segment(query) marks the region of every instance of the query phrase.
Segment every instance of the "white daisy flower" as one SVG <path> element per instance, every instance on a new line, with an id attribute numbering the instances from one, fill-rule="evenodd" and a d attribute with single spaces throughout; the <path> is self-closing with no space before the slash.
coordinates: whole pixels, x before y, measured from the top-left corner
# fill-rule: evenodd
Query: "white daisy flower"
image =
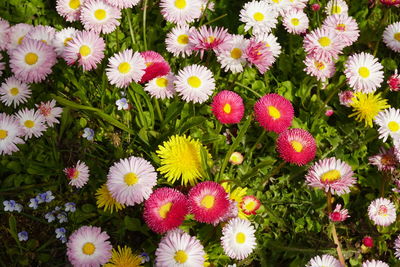
<path id="1" fill-rule="evenodd" d="M 349 86 L 353 88 L 356 92 L 371 93 L 375 92 L 378 87 L 380 86 L 383 81 L 383 66 L 379 63 L 377 58 L 370 54 L 362 52 L 363 53 L 355 54 L 349 57 L 345 64 L 345 70 L 344 72 L 347 78 L 347 82 Z"/>
<path id="2" fill-rule="evenodd" d="M 6 50 L 9 42 L 9 34 L 10 26 L 9 22 L 1 18 L 0 19 L 0 51 L 2 50 Z"/>
<path id="3" fill-rule="evenodd" d="M 386 263 L 382 261 L 378 260 L 368 260 L 364 262 L 363 263 L 361 267 L 388 267 L 390 266 Z"/>
<path id="4" fill-rule="evenodd" d="M 89 169 L 85 162 L 78 161 L 74 167 L 70 167 L 63 170 L 69 180 L 69 185 L 73 186 L 77 188 L 81 188 L 88 182 L 90 174 L 89 173 Z"/>
<path id="5" fill-rule="evenodd" d="M 71 22 L 79 20 L 81 8 L 82 6 L 85 2 L 85 0 L 57 0 L 56 5 L 56 9 L 59 14 L 65 18 L 65 20 Z"/>
<path id="6" fill-rule="evenodd" d="M 105 0 L 108 4 L 112 5 L 120 9 L 128 8 L 132 8 L 137 5 L 140 1 L 141 0 Z"/>
<path id="7" fill-rule="evenodd" d="M 44 43 L 49 45 L 52 46 L 52 42 L 54 38 L 56 30 L 51 26 L 37 25 L 30 31 L 26 34 L 26 38 L 27 38 L 44 42 Z"/>
<path id="8" fill-rule="evenodd" d="M 121 11 L 120 9 L 110 5 L 105 2 L 101 0 L 86 0 L 81 10 L 81 21 L 84 26 L 85 30 L 90 30 L 99 33 L 101 32 L 107 34 L 113 32 L 121 23 L 117 20 L 121 18 Z"/>
<path id="9" fill-rule="evenodd" d="M 52 44 L 56 51 L 58 56 L 60 56 L 63 54 L 64 50 L 68 43 L 70 41 L 73 39 L 78 31 L 77 29 L 70 27 L 66 28 L 65 28 L 60 31 L 56 33 L 54 38 Z"/>
<path id="10" fill-rule="evenodd" d="M 268 47 L 269 47 L 271 52 L 274 59 L 272 63 L 270 64 L 273 64 L 279 56 L 281 52 L 281 45 L 278 43 L 277 38 L 276 36 L 271 33 L 263 33 L 265 34 L 258 35 L 256 36 L 256 40 L 259 41 L 264 42 L 267 48 Z"/>
<path id="11" fill-rule="evenodd" d="M 329 16 L 328 16 L 323 23 L 323 27 L 327 27 L 333 29 L 336 33 L 341 41 L 341 42 L 345 44 L 345 46 L 349 46 L 353 44 L 358 38 L 359 36 L 359 32 L 358 25 L 355 19 L 354 19 L 346 14 L 337 14 Z"/>
<path id="12" fill-rule="evenodd" d="M 193 27 L 191 28 L 190 29 L 188 25 L 179 25 L 175 27 L 167 34 L 165 41 L 167 51 L 174 54 L 174 56 L 179 57 L 185 57 L 190 56 L 193 52 L 191 43 L 189 43 L 189 40 L 190 36 L 194 29 Z"/>
<path id="13" fill-rule="evenodd" d="M 221 241 L 225 254 L 234 259 L 242 260 L 248 257 L 253 251 L 256 246 L 255 229 L 248 220 L 237 218 L 232 219 L 223 227 Z"/>
<path id="14" fill-rule="evenodd" d="M 304 33 L 307 31 L 309 24 L 309 20 L 307 16 L 303 11 L 294 9 L 292 9 L 287 12 L 286 12 L 284 16 L 283 23 L 286 29 L 289 33 L 298 34 Z"/>
<path id="15" fill-rule="evenodd" d="M 279 12 L 282 16 L 287 10 L 291 8 L 291 4 L 290 0 L 265 0 L 265 2 L 271 4 L 273 8 Z"/>
<path id="16" fill-rule="evenodd" d="M 376 199 L 372 202 L 371 203 L 368 208 L 368 213 L 369 217 L 374 223 L 375 224 L 381 226 L 388 226 L 394 222 L 395 222 L 396 218 L 396 209 L 394 204 L 388 199 L 383 198 L 380 198 Z"/>
<path id="17" fill-rule="evenodd" d="M 230 42 L 230 49 L 221 51 L 217 55 L 218 63 L 219 61 L 221 65 L 226 71 L 230 71 L 233 73 L 238 73 L 243 71 L 243 65 L 245 65 L 247 61 L 244 57 L 244 51 L 248 44 L 249 40 L 245 39 L 243 35 L 232 35 L 232 39 Z"/>
<path id="18" fill-rule="evenodd" d="M 13 104 L 14 108 L 16 108 L 19 104 L 27 102 L 31 95 L 31 90 L 29 89 L 29 85 L 18 80 L 14 77 L 9 77 L 1 84 L 0 91 L 0 99 L 6 106 L 10 106 Z"/>
<path id="19" fill-rule="evenodd" d="M 201 10 L 202 2 L 199 0 L 161 0 L 160 3 L 161 13 L 167 21 L 181 25 L 193 22 L 196 19 L 200 18 L 201 14 L 202 14 Z"/>
<path id="20" fill-rule="evenodd" d="M 307 67 L 303 70 L 308 74 L 317 78 L 317 80 L 324 82 L 329 78 L 333 77 L 333 74 L 334 76 L 336 70 L 335 65 L 333 61 L 328 61 L 316 60 L 314 57 L 310 56 L 306 56 L 304 63 Z"/>
<path id="21" fill-rule="evenodd" d="M 387 46 L 391 49 L 396 52 L 400 52 L 400 22 L 396 22 L 392 24 L 391 24 L 386 27 L 384 32 L 383 35 L 383 40 L 386 45 Z"/>
<path id="22" fill-rule="evenodd" d="M 178 75 L 176 76 L 175 87 L 177 91 L 184 101 L 198 103 L 204 103 L 209 97 L 212 93 L 215 88 L 215 81 L 212 72 L 207 68 L 203 66 L 197 65 L 190 65 L 179 71 Z"/>
<path id="23" fill-rule="evenodd" d="M 24 133 L 24 132 L 17 119 L 13 116 L 11 116 L 5 113 L 0 113 L 0 155 L 10 155 L 14 152 L 19 151 L 19 148 L 15 144 L 24 144 L 24 141 L 20 138 Z"/>
<path id="24" fill-rule="evenodd" d="M 330 255 L 326 254 L 325 254 L 321 256 L 316 256 L 311 259 L 307 264 L 306 267 L 327 267 L 325 266 L 334 267 L 342 267 L 341 263 L 337 259 Z"/>
<path id="25" fill-rule="evenodd" d="M 53 98 L 51 101 L 45 102 L 41 102 L 40 105 L 35 105 L 42 116 L 44 117 L 46 122 L 49 127 L 53 127 L 54 124 L 58 124 L 59 122 L 57 118 L 61 117 L 61 112 L 62 114 L 63 109 L 55 106 L 56 102 Z"/>
<path id="26" fill-rule="evenodd" d="M 246 3 L 240 12 L 240 19 L 245 25 L 244 30 L 248 31 L 252 28 L 253 34 L 260 34 L 269 32 L 276 27 L 277 22 L 278 13 L 275 8 L 263 1 L 253 1 Z"/>
<path id="27" fill-rule="evenodd" d="M 30 109 L 25 108 L 25 109 L 19 111 L 16 115 L 16 116 L 19 120 L 19 122 L 22 127 L 24 131 L 24 135 L 25 141 L 33 136 L 38 137 L 40 137 L 47 128 L 45 124 L 45 118 L 41 115 L 39 111 L 35 111 L 34 109 Z"/>
<path id="28" fill-rule="evenodd" d="M 390 108 L 382 111 L 378 113 L 378 114 L 375 118 L 375 123 L 379 125 L 380 126 L 378 130 L 379 134 L 379 138 L 383 140 L 384 143 L 390 135 L 394 140 L 400 140 L 400 109 Z"/>
<path id="29" fill-rule="evenodd" d="M 23 40 L 28 32 L 30 32 L 33 28 L 33 26 L 28 24 L 23 23 L 19 23 L 10 27 L 9 34 L 10 41 L 7 48 L 9 52 L 10 52 L 18 46 L 21 45 Z"/>
<path id="30" fill-rule="evenodd" d="M 167 75 L 155 78 L 149 81 L 146 85 L 144 89 L 146 91 L 152 96 L 156 98 L 161 99 L 169 98 L 173 97 L 176 91 L 174 86 L 175 76 L 172 72 Z"/>
<path id="31" fill-rule="evenodd" d="M 303 10 L 307 5 L 308 0 L 289 0 L 290 2 L 289 7 L 293 9 L 299 10 Z"/>
<path id="32" fill-rule="evenodd" d="M 347 14 L 348 10 L 348 6 L 346 2 L 343 0 L 330 0 L 327 5 L 325 9 L 326 14 L 328 15 L 339 14 Z"/>

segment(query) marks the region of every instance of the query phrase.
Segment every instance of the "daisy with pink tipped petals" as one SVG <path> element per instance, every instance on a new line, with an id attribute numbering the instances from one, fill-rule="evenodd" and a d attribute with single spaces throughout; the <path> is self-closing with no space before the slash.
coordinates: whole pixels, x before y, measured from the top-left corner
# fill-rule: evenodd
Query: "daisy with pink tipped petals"
<path id="1" fill-rule="evenodd" d="M 153 191 L 153 187 L 157 184 L 157 174 L 153 166 L 146 159 L 131 156 L 131 157 L 123 159 L 115 163 L 109 170 L 107 177 L 107 187 L 114 198 L 120 203 L 129 206 L 142 203 L 144 200 L 148 199 Z"/>
<path id="2" fill-rule="evenodd" d="M 52 71 L 52 68 L 56 62 L 56 54 L 53 48 L 40 41 L 29 39 L 25 39 L 22 44 L 12 51 L 10 57 L 10 66 L 16 78 L 26 83 L 39 82 L 43 81 Z"/>
<path id="3" fill-rule="evenodd" d="M 394 246 L 395 251 L 394 254 L 396 258 L 400 260 L 400 235 L 398 235 L 395 241 Z"/>
<path id="4" fill-rule="evenodd" d="M 240 208 L 243 212 L 244 214 L 249 215 L 255 215 L 257 210 L 260 208 L 261 204 L 260 200 L 256 198 L 257 197 L 250 195 L 246 195 L 248 196 L 244 196 L 241 203 L 239 203 Z"/>
<path id="5" fill-rule="evenodd" d="M 244 51 L 244 56 L 250 64 L 254 64 L 261 74 L 264 74 L 272 65 L 275 60 L 271 51 L 271 50 L 265 43 L 254 38 L 250 39 L 250 40 L 248 45 Z"/>
<path id="6" fill-rule="evenodd" d="M 180 192 L 176 190 L 171 188 L 164 187 L 158 189 L 154 191 L 146 201 L 144 205 L 144 211 L 143 216 L 147 225 L 148 225 L 151 230 L 160 234 L 164 233 L 172 229 L 180 226 L 183 222 L 188 211 L 188 205 L 186 196 Z"/>
<path id="7" fill-rule="evenodd" d="M 284 14 L 283 23 L 283 24 L 288 32 L 294 34 L 301 34 L 306 32 L 309 26 L 309 20 L 306 14 L 301 10 L 292 9 L 290 10 Z"/>
<path id="8" fill-rule="evenodd" d="M 45 118 L 41 115 L 39 111 L 36 111 L 32 109 L 29 110 L 26 108 L 21 110 L 16 114 L 17 119 L 18 117 L 19 122 L 22 127 L 24 132 L 24 135 L 25 141 L 33 136 L 38 137 L 42 136 L 43 132 L 48 128 L 45 124 Z"/>
<path id="9" fill-rule="evenodd" d="M 105 0 L 107 3 L 120 9 L 131 8 L 137 5 L 140 1 L 141 0 Z"/>
<path id="10" fill-rule="evenodd" d="M 60 123 L 57 118 L 61 117 L 61 114 L 63 110 L 61 107 L 56 107 L 56 102 L 53 98 L 51 101 L 45 102 L 41 102 L 38 106 L 38 104 L 35 105 L 40 113 L 45 119 L 46 123 L 49 127 L 53 127 L 54 124 L 58 124 Z"/>
<path id="11" fill-rule="evenodd" d="M 349 46 L 351 45 L 358 39 L 359 35 L 359 30 L 358 25 L 355 19 L 351 17 L 346 14 L 337 14 L 329 16 L 328 16 L 323 23 L 323 27 L 329 28 L 334 30 L 339 38 L 344 44 L 344 46 Z"/>
<path id="12" fill-rule="evenodd" d="M 9 36 L 9 42 L 7 47 L 9 54 L 10 54 L 12 50 L 21 45 L 27 33 L 31 31 L 33 28 L 33 26 L 28 24 L 23 23 L 19 23 L 10 27 L 8 34 Z"/>
<path id="13" fill-rule="evenodd" d="M 338 56 L 342 51 L 344 44 L 341 39 L 339 39 L 336 33 L 333 29 L 327 28 L 318 28 L 311 32 L 306 35 L 303 42 L 303 46 L 306 52 L 311 56 L 318 60 L 331 61 L 338 58 Z"/>
<path id="14" fill-rule="evenodd" d="M 265 130 L 275 132 L 279 134 L 291 126 L 294 115 L 294 110 L 292 105 L 290 101 L 283 97 L 277 94 L 273 93 L 272 94 L 268 94 L 259 99 L 254 106 L 255 118 Z"/>
<path id="15" fill-rule="evenodd" d="M 63 171 L 69 180 L 69 185 L 73 186 L 77 188 L 81 188 L 88 182 L 89 178 L 89 169 L 87 165 L 84 162 L 78 161 L 74 167 L 65 168 Z"/>
<path id="16" fill-rule="evenodd" d="M 281 52 L 281 46 L 278 42 L 277 37 L 275 36 L 271 33 L 265 33 L 256 36 L 256 40 L 260 42 L 263 42 L 266 47 L 272 52 L 273 59 L 271 63 L 272 65 L 276 60 L 276 58 L 278 58 Z"/>
<path id="17" fill-rule="evenodd" d="M 212 111 L 213 113 L 220 122 L 226 124 L 239 123 L 244 115 L 244 108 L 243 99 L 237 94 L 231 91 L 223 90 L 213 97 L 213 101 L 211 105 Z"/>
<path id="18" fill-rule="evenodd" d="M 32 30 L 27 33 L 25 37 L 31 39 L 41 41 L 46 44 L 50 46 L 52 46 L 52 44 L 55 34 L 56 31 L 55 30 L 53 27 L 41 25 L 36 25 Z"/>
<path id="19" fill-rule="evenodd" d="M 108 4 L 102 0 L 86 0 L 81 10 L 81 21 L 84 26 L 85 30 L 89 31 L 93 31 L 97 33 L 103 33 L 107 34 L 113 32 L 121 23 L 117 20 L 121 18 L 121 10 L 115 7 Z"/>
<path id="20" fill-rule="evenodd" d="M 174 56 L 179 57 L 185 57 L 189 56 L 193 53 L 192 46 L 189 42 L 189 39 L 192 33 L 195 30 L 192 26 L 190 29 L 188 25 L 177 25 L 167 34 L 165 42 L 166 44 L 166 48 L 168 52 L 173 53 Z"/>
<path id="21" fill-rule="evenodd" d="M 232 37 L 225 28 L 219 27 L 213 27 L 204 25 L 197 29 L 192 32 L 189 38 L 189 42 L 191 46 L 194 51 L 200 51 L 200 57 L 202 58 L 205 51 L 212 50 L 216 53 L 225 50 L 229 49 L 229 45 Z"/>
<path id="22" fill-rule="evenodd" d="M 190 212 L 194 215 L 194 219 L 200 222 L 208 223 L 213 224 L 217 223 L 225 216 L 228 211 L 230 206 L 229 197 L 224 188 L 219 184 L 215 182 L 211 181 L 207 181 L 199 183 L 190 190 L 188 196 L 189 202 L 189 208 Z"/>
<path id="23" fill-rule="evenodd" d="M 327 4 L 325 8 L 325 12 L 327 15 L 342 14 L 347 14 L 348 10 L 348 6 L 345 0 L 330 0 Z"/>
<path id="24" fill-rule="evenodd" d="M 67 244 L 67 253 L 68 259 L 73 266 L 98 267 L 103 265 L 108 262 L 112 255 L 112 244 L 107 240 L 111 237 L 105 232 L 102 232 L 100 227 L 86 226 L 82 226 L 70 235 Z"/>
<path id="25" fill-rule="evenodd" d="M 192 22 L 196 19 L 200 18 L 201 14 L 201 8 L 202 2 L 199 0 L 161 0 L 160 3 L 161 13 L 168 22 L 170 22 L 181 25 L 187 24 Z"/>
<path id="26" fill-rule="evenodd" d="M 0 19 L 0 51 L 2 50 L 6 50 L 10 41 L 9 34 L 10 26 L 9 22 L 1 18 Z"/>
<path id="27" fill-rule="evenodd" d="M 278 13 L 275 8 L 271 5 L 264 1 L 252 1 L 245 4 L 240 12 L 240 21 L 245 23 L 244 29 L 248 32 L 251 28 L 254 35 L 270 32 L 274 28 L 275 28 L 278 21 L 277 18 L 279 14 Z"/>
<path id="28" fill-rule="evenodd" d="M 80 32 L 77 29 L 70 27 L 66 28 L 65 28 L 55 34 L 52 44 L 56 51 L 58 56 L 61 56 L 63 53 L 65 48 L 68 44 L 75 36 L 77 32 Z"/>
<path id="29" fill-rule="evenodd" d="M 19 151 L 19 148 L 15 145 L 20 144 L 24 144 L 22 137 L 24 133 L 22 128 L 19 123 L 18 119 L 5 113 L 0 113 L 0 155 L 10 155 L 14 152 Z"/>
<path id="30" fill-rule="evenodd" d="M 60 16 L 64 17 L 66 21 L 72 22 L 80 19 L 81 10 L 81 6 L 85 3 L 86 0 L 57 0 L 56 5 L 56 9 Z"/>
<path id="31" fill-rule="evenodd" d="M 330 192 L 333 194 L 341 195 L 350 192 L 350 187 L 356 184 L 356 179 L 353 172 L 351 168 L 348 164 L 344 162 L 339 159 L 333 157 L 321 160 L 320 160 L 311 167 L 308 171 L 306 177 L 306 182 L 309 186 L 322 189 L 326 192 Z"/>
<path id="32" fill-rule="evenodd" d="M 308 0 L 290 0 L 290 2 L 289 6 L 291 9 L 302 10 L 307 6 Z"/>
<path id="33" fill-rule="evenodd" d="M 339 260 L 338 260 L 332 256 L 327 254 L 325 254 L 321 256 L 316 256 L 311 259 L 307 264 L 306 267 L 323 267 L 327 266 L 332 267 L 343 267 Z"/>
<path id="34" fill-rule="evenodd" d="M 160 77 L 155 78 L 151 80 L 145 85 L 144 90 L 154 97 L 160 99 L 172 98 L 175 95 L 176 91 L 174 86 L 175 76 L 172 72 L 168 74 Z"/>
<path id="35" fill-rule="evenodd" d="M 306 56 L 304 63 L 307 67 L 303 70 L 308 74 L 317 78 L 317 80 L 324 82 L 335 74 L 336 69 L 335 65 L 333 61 L 329 61 L 317 60 L 314 57 L 310 56 Z"/>
<path id="36" fill-rule="evenodd" d="M 361 267 L 391 267 L 388 264 L 382 261 L 378 260 L 368 260 L 364 262 L 363 263 Z"/>
<path id="37" fill-rule="evenodd" d="M 396 209 L 394 204 L 389 199 L 383 198 L 378 198 L 371 202 L 371 203 L 368 208 L 368 213 L 369 217 L 374 223 L 375 224 L 381 226 L 388 226 L 394 222 L 396 221 Z"/>
<path id="38" fill-rule="evenodd" d="M 257 244 L 255 236 L 255 229 L 253 225 L 247 220 L 238 218 L 233 218 L 223 227 L 222 232 L 221 243 L 223 248 L 226 255 L 233 259 L 242 260 L 248 257 L 253 251 Z"/>
<path id="39" fill-rule="evenodd" d="M 342 204 L 337 204 L 334 210 L 329 215 L 329 219 L 334 222 L 342 222 L 346 220 L 346 219 L 350 217 L 348 214 L 348 210 L 343 208 L 342 210 Z"/>
<path id="40" fill-rule="evenodd" d="M 19 104 L 28 102 L 27 101 L 31 95 L 31 91 L 28 84 L 22 82 L 18 80 L 14 77 L 9 77 L 1 84 L 0 89 L 0 98 L 1 102 L 5 104 L 7 106 L 11 106 L 12 104 L 15 109 Z"/>
<path id="41" fill-rule="evenodd" d="M 357 92 L 368 93 L 372 93 L 376 91 L 383 81 L 383 77 L 384 72 L 382 71 L 383 67 L 379 61 L 372 54 L 361 52 L 362 53 L 351 55 L 345 63 L 345 68 L 344 72 L 347 78 L 347 82 L 349 86 L 353 88 Z"/>
<path id="42" fill-rule="evenodd" d="M 339 98 L 340 104 L 345 106 L 347 107 L 351 107 L 351 103 L 353 102 L 354 92 L 350 90 L 345 90 L 347 91 L 343 91 L 338 94 Z"/>
<path id="43" fill-rule="evenodd" d="M 389 108 L 379 112 L 377 116 L 374 118 L 374 122 L 378 125 L 380 126 L 378 130 L 379 134 L 379 139 L 382 139 L 384 143 L 390 135 L 395 141 L 399 141 L 400 139 L 400 110 L 398 109 L 393 108 Z"/>
<path id="44" fill-rule="evenodd" d="M 104 56 L 105 43 L 103 39 L 99 35 L 94 32 L 90 31 L 82 31 L 77 33 L 73 39 L 69 41 L 67 46 L 66 46 L 62 57 L 66 60 L 67 64 L 72 65 L 78 62 L 78 66 L 82 66 L 84 71 L 88 71 L 96 68 L 98 63 L 100 63 Z"/>
<path id="45" fill-rule="evenodd" d="M 290 9 L 291 9 L 291 0 L 264 0 L 265 2 L 270 4 L 272 9 L 274 9 L 278 11 L 280 15 L 284 16 L 283 15 L 284 13 Z"/>
<path id="46" fill-rule="evenodd" d="M 139 52 L 134 52 L 130 49 L 128 49 L 114 55 L 114 56 L 110 58 L 106 71 L 107 76 L 110 83 L 120 88 L 125 88 L 129 86 L 133 81 L 136 82 L 140 81 L 145 73 L 146 66 L 145 59 L 141 56 Z"/>
<path id="47" fill-rule="evenodd" d="M 287 162 L 295 164 L 301 166 L 306 164 L 314 159 L 316 154 L 316 149 L 317 149 L 315 140 L 311 134 L 307 130 L 299 129 L 295 128 L 286 130 L 279 135 L 277 141 L 277 150 L 281 158 Z"/>
<path id="48" fill-rule="evenodd" d="M 385 148 L 381 147 L 378 154 L 375 155 L 368 158 L 369 162 L 369 164 L 376 166 L 379 171 L 395 172 L 399 165 L 399 162 L 396 155 L 397 149 L 393 147 L 387 150 Z"/>
<path id="49" fill-rule="evenodd" d="M 400 53 L 400 21 L 389 25 L 385 28 L 385 30 L 383 34 L 383 40 L 387 47 L 388 47 L 394 51 Z"/>
<path id="50" fill-rule="evenodd" d="M 140 83 L 144 83 L 157 77 L 163 76 L 168 74 L 170 71 L 170 67 L 168 63 L 159 53 L 152 51 L 145 51 L 140 53 L 140 55 L 144 58 L 146 66 L 147 66 L 144 71 L 146 71 L 145 72 L 140 82 Z"/>
<path id="51" fill-rule="evenodd" d="M 233 73 L 238 73 L 243 71 L 243 65 L 245 65 L 247 61 L 244 57 L 244 51 L 247 46 L 249 41 L 241 35 L 232 35 L 232 38 L 229 44 L 229 49 L 219 51 L 217 55 L 218 62 L 222 65 L 220 66 L 226 70 L 224 71 L 230 71 Z"/>

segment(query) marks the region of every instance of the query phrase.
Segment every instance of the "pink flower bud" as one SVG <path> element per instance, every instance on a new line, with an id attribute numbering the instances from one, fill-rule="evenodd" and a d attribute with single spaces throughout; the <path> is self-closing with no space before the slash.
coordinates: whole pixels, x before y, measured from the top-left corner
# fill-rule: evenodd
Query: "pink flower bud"
<path id="1" fill-rule="evenodd" d="M 335 112 L 331 109 L 327 110 L 326 109 L 325 115 L 329 117 L 333 115 L 334 113 Z"/>
<path id="2" fill-rule="evenodd" d="M 318 4 L 312 4 L 311 8 L 312 8 L 313 11 L 319 11 L 320 9 L 320 5 Z"/>
<path id="3" fill-rule="evenodd" d="M 369 236 L 365 236 L 362 240 L 363 245 L 365 245 L 365 246 L 370 248 L 373 247 L 374 243 L 373 238 Z"/>

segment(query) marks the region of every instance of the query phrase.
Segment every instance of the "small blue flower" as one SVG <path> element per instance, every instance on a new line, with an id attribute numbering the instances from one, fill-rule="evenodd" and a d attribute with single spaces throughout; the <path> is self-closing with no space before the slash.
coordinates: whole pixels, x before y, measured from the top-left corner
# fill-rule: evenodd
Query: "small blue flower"
<path id="1" fill-rule="evenodd" d="M 60 206 L 56 206 L 54 209 L 54 212 L 57 211 L 61 210 L 61 207 Z"/>
<path id="2" fill-rule="evenodd" d="M 31 198 L 30 200 L 29 207 L 30 207 L 35 210 L 39 207 L 38 206 L 39 203 L 36 197 L 35 198 Z"/>
<path id="3" fill-rule="evenodd" d="M 75 212 L 76 210 L 76 204 L 72 202 L 67 202 L 69 203 L 65 203 L 65 211 L 68 212 Z"/>
<path id="4" fill-rule="evenodd" d="M 56 198 L 53 196 L 51 191 L 46 191 L 48 192 L 38 194 L 37 198 L 39 203 L 39 204 L 44 202 L 49 203 L 54 199 Z"/>
<path id="5" fill-rule="evenodd" d="M 67 230 L 63 227 L 59 227 L 61 228 L 56 228 L 55 230 L 57 240 L 58 239 L 62 239 L 60 238 L 65 237 L 66 231 Z"/>
<path id="6" fill-rule="evenodd" d="M 82 136 L 83 137 L 90 141 L 93 141 L 94 135 L 94 130 L 90 128 L 86 128 L 85 127 L 84 132 Z"/>
<path id="7" fill-rule="evenodd" d="M 26 231 L 22 231 L 18 233 L 18 237 L 19 241 L 27 241 L 28 239 L 28 233 Z"/>
<path id="8" fill-rule="evenodd" d="M 23 208 L 23 206 L 15 201 L 13 200 L 5 200 L 4 202 L 3 200 L 4 210 L 4 211 L 8 211 L 12 212 L 14 211 L 21 212 Z"/>
<path id="9" fill-rule="evenodd" d="M 66 243 L 67 242 L 67 238 L 64 236 L 63 235 L 60 239 L 60 240 L 62 243 Z"/>
<path id="10" fill-rule="evenodd" d="M 141 264 L 143 264 L 150 261 L 150 257 L 149 256 L 146 252 L 142 252 L 140 255 L 140 256 L 142 259 Z"/>
<path id="11" fill-rule="evenodd" d="M 54 212 L 49 212 L 45 214 L 45 220 L 46 218 L 49 223 L 55 220 L 56 219 L 53 213 Z"/>
<path id="12" fill-rule="evenodd" d="M 67 214 L 64 212 L 59 213 L 57 216 L 58 221 L 59 219 L 59 223 L 68 222 Z"/>
<path id="13" fill-rule="evenodd" d="M 126 98 L 122 98 L 118 100 L 117 99 L 116 104 L 118 108 L 118 110 L 123 110 L 121 109 L 127 110 L 129 107 L 129 103 L 128 105 L 127 100 Z"/>

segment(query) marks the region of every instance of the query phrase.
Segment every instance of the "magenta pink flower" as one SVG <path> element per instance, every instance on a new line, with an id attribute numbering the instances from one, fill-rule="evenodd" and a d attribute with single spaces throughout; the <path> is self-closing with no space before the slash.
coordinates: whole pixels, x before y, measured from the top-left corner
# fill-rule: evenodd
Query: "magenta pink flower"
<path id="1" fill-rule="evenodd" d="M 229 124 L 236 123 L 240 122 L 244 114 L 244 109 L 243 99 L 237 94 L 231 91 L 223 90 L 213 97 L 213 101 L 211 105 L 212 111 L 216 118 L 222 123 Z"/>
<path id="2" fill-rule="evenodd" d="M 396 154 L 395 148 L 393 147 L 387 150 L 385 148 L 381 147 L 379 153 L 376 155 L 369 157 L 369 163 L 377 167 L 379 171 L 384 171 L 393 172 L 398 168 L 399 164 Z"/>
<path id="3" fill-rule="evenodd" d="M 348 215 L 348 210 L 343 208 L 343 210 L 341 204 L 337 204 L 334 210 L 334 211 L 329 214 L 329 219 L 334 222 L 342 222 L 351 216 Z"/>
<path id="4" fill-rule="evenodd" d="M 246 58 L 249 63 L 254 64 L 261 74 L 263 74 L 270 68 L 274 61 L 274 58 L 272 52 L 270 48 L 266 46 L 264 42 L 258 41 L 256 39 L 252 38 L 253 39 L 250 39 L 249 43 L 244 52 L 244 58 Z"/>
<path id="5" fill-rule="evenodd" d="M 335 112 L 331 109 L 329 109 L 325 111 L 325 115 L 328 117 L 332 116 L 334 113 Z"/>
<path id="6" fill-rule="evenodd" d="M 370 248 L 373 247 L 374 243 L 374 241 L 372 237 L 370 236 L 365 236 L 362 240 L 363 245 Z"/>
<path id="7" fill-rule="evenodd" d="M 311 7 L 313 11 L 319 11 L 321 7 L 319 4 L 312 4 Z"/>
<path id="8" fill-rule="evenodd" d="M 159 77 L 167 75 L 170 71 L 170 67 L 168 63 L 159 53 L 152 51 L 146 51 L 140 53 L 143 58 L 145 59 L 145 63 L 147 67 L 145 70 L 145 73 L 142 78 L 140 82 L 140 83 L 144 83 L 153 79 L 157 77 Z"/>
<path id="9" fill-rule="evenodd" d="M 327 17 L 323 23 L 323 27 L 333 29 L 336 33 L 341 42 L 346 46 L 350 46 L 358 39 L 359 35 L 359 29 L 356 20 L 344 13 L 342 14 L 335 14 Z"/>
<path id="10" fill-rule="evenodd" d="M 390 76 L 390 77 L 387 82 L 391 91 L 400 91 L 400 76 L 397 72 L 397 69 L 394 74 Z"/>
<path id="11" fill-rule="evenodd" d="M 341 39 L 339 39 L 334 29 L 327 28 L 319 28 L 309 33 L 305 36 L 303 46 L 306 52 L 313 57 L 318 60 L 326 61 L 332 61 L 333 59 L 337 59 L 342 50 L 345 45 Z"/>
<path id="12" fill-rule="evenodd" d="M 189 43 L 194 51 L 200 51 L 200 57 L 202 58 L 205 51 L 208 50 L 212 50 L 217 53 L 222 50 L 226 50 L 230 48 L 229 47 L 230 41 L 232 37 L 225 28 L 217 27 L 213 28 L 204 25 L 197 30 L 193 30 L 189 37 Z"/>
<path id="13" fill-rule="evenodd" d="M 348 91 L 343 91 L 338 94 L 339 98 L 340 104 L 346 106 L 346 107 L 350 107 L 353 100 L 354 95 L 353 91 L 347 90 Z"/>

